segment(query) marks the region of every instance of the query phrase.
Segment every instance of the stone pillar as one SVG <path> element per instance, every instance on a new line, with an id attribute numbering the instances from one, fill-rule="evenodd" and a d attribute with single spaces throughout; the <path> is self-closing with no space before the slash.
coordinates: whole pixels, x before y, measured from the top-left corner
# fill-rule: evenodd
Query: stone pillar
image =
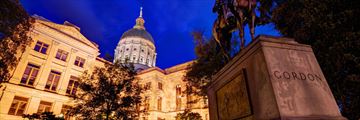
<path id="1" fill-rule="evenodd" d="M 0 114 L 8 114 L 8 112 L 12 103 L 13 100 L 15 96 L 15 93 L 7 91 L 2 91 L 1 89 L 0 94 L 1 96 L 2 94 L 2 98 L 0 100 Z"/>
<path id="2" fill-rule="evenodd" d="M 26 111 L 25 114 L 30 114 L 37 113 L 38 108 L 40 104 L 41 99 L 37 97 L 31 97 L 29 100 L 28 105 L 26 106 L 28 106 Z"/>
<path id="3" fill-rule="evenodd" d="M 61 112 L 62 107 L 63 103 L 58 101 L 55 101 L 53 104 L 53 109 L 52 110 L 54 114 L 55 115 L 59 115 Z"/>
<path id="4" fill-rule="evenodd" d="M 310 46 L 297 43 L 293 39 L 267 36 L 260 36 L 237 55 L 215 75 L 214 80 L 208 89 L 210 117 L 212 120 L 231 119 L 283 119 L 302 120 L 306 119 L 327 120 L 331 119 L 338 120 L 342 120 L 347 118 L 342 117 L 340 113 L 330 89 Z"/>

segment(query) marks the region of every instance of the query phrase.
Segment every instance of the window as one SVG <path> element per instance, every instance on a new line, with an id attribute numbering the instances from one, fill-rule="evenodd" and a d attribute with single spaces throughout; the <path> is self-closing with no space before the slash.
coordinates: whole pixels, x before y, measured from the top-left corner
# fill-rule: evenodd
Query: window
<path id="1" fill-rule="evenodd" d="M 39 41 L 37 41 L 36 46 L 35 44 L 34 50 L 41 53 L 46 54 L 47 50 L 49 46 L 49 45 Z"/>
<path id="2" fill-rule="evenodd" d="M 66 92 L 67 94 L 71 95 L 75 95 L 77 90 L 78 84 L 79 86 L 78 80 L 79 79 L 73 76 L 71 76 L 69 82 Z"/>
<path id="3" fill-rule="evenodd" d="M 135 62 L 136 56 L 134 54 L 133 59 L 134 63 Z"/>
<path id="4" fill-rule="evenodd" d="M 180 85 L 176 85 L 176 110 L 180 110 L 181 108 L 181 86 Z"/>
<path id="5" fill-rule="evenodd" d="M 150 106 L 150 97 L 148 96 L 146 96 L 144 101 L 145 101 L 144 111 L 145 110 L 149 110 Z"/>
<path id="6" fill-rule="evenodd" d="M 80 57 L 76 57 L 76 59 L 74 63 L 74 65 L 81 67 L 83 67 L 85 62 L 85 59 L 84 59 Z"/>
<path id="7" fill-rule="evenodd" d="M 128 49 L 130 48 L 126 48 L 126 51 L 130 50 Z"/>
<path id="8" fill-rule="evenodd" d="M 188 95 L 186 97 L 187 102 L 186 106 L 187 104 L 187 108 L 191 108 L 193 103 L 194 103 L 193 98 L 192 100 L 192 96 Z M 186 86 L 188 90 L 189 88 L 190 90 L 190 86 Z"/>
<path id="9" fill-rule="evenodd" d="M 37 113 L 42 114 L 40 113 L 46 112 L 50 112 L 51 111 L 52 103 L 43 101 L 40 101 L 40 103 Z"/>
<path id="10" fill-rule="evenodd" d="M 40 67 L 32 64 L 28 64 L 21 79 L 21 84 L 28 85 L 29 85 L 33 86 L 35 82 L 35 80 L 39 71 Z"/>
<path id="11" fill-rule="evenodd" d="M 54 57 L 56 58 L 63 61 L 66 61 L 68 54 L 69 53 L 63 50 L 59 49 L 57 52 L 56 56 Z"/>
<path id="12" fill-rule="evenodd" d="M 163 86 L 161 82 L 158 82 L 158 88 L 159 90 L 163 90 L 162 86 Z"/>
<path id="13" fill-rule="evenodd" d="M 145 85 L 145 89 L 144 87 L 145 90 L 150 90 L 151 88 L 151 82 L 147 82 Z"/>
<path id="14" fill-rule="evenodd" d="M 157 108 L 160 112 L 162 108 L 162 97 L 158 97 L 158 99 L 157 104 L 158 102 L 158 104 Z"/>
<path id="15" fill-rule="evenodd" d="M 22 116 L 26 108 L 28 100 L 28 98 L 18 97 L 20 96 L 15 96 L 10 108 L 8 114 L 11 115 Z"/>
<path id="16" fill-rule="evenodd" d="M 61 114 L 65 115 L 64 116 L 64 119 L 67 120 L 69 120 L 70 116 L 70 115 L 67 114 L 68 112 L 72 107 L 68 105 L 63 105 L 61 110 Z"/>
<path id="17" fill-rule="evenodd" d="M 146 62 L 147 65 L 149 63 L 149 59 L 147 59 Z"/>
<path id="18" fill-rule="evenodd" d="M 47 81 L 45 87 L 46 90 L 56 91 L 57 86 L 59 82 L 61 73 L 55 71 L 51 71 L 50 73 Z"/>
<path id="19" fill-rule="evenodd" d="M 143 57 L 141 55 L 140 59 L 140 63 L 144 62 L 143 61 Z"/>

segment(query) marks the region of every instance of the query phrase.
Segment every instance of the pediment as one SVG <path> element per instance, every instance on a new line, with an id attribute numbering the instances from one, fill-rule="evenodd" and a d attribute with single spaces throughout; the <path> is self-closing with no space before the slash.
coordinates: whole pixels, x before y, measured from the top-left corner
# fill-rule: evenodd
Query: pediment
<path id="1" fill-rule="evenodd" d="M 84 36 L 81 33 L 76 27 L 67 25 L 58 24 L 50 22 L 44 21 L 39 21 L 39 22 L 47 27 L 51 28 L 52 29 L 76 40 L 89 46 L 93 48 L 98 49 L 98 45 L 89 40 Z"/>

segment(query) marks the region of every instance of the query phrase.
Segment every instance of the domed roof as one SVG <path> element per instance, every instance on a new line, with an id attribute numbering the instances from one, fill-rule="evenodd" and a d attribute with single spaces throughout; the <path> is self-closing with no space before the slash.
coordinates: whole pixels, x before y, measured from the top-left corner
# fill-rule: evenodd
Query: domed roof
<path id="1" fill-rule="evenodd" d="M 123 34 L 121 38 L 122 39 L 126 38 L 127 37 L 138 37 L 143 38 L 150 41 L 150 42 L 154 43 L 154 41 L 150 33 L 148 32 L 144 29 L 133 28 L 129 30 L 124 33 Z"/>

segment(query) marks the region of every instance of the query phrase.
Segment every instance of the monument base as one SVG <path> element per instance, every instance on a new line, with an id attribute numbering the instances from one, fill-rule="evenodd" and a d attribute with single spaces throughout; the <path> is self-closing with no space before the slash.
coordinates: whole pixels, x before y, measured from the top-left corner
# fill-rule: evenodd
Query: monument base
<path id="1" fill-rule="evenodd" d="M 211 120 L 231 120 L 235 119 L 250 120 L 264 120 L 271 119 L 294 120 L 347 120 L 340 113 L 330 89 L 313 53 L 311 46 L 297 43 L 293 39 L 267 36 L 259 36 L 249 45 L 237 55 L 215 75 L 214 79 L 208 89 L 209 107 Z"/>

